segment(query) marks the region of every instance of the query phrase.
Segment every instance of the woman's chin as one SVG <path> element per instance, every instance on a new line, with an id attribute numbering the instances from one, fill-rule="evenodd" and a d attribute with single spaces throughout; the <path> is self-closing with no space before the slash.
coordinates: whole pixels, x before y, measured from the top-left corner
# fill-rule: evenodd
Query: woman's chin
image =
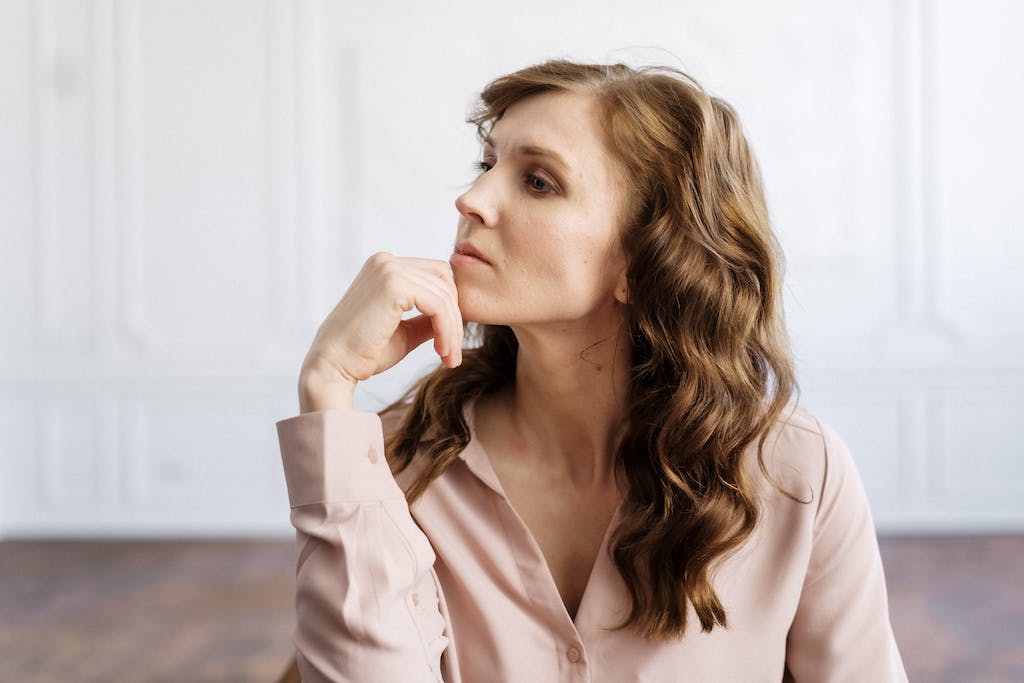
<path id="1" fill-rule="evenodd" d="M 488 305 L 483 302 L 477 301 L 469 297 L 459 296 L 459 308 L 464 322 L 468 323 L 471 322 L 481 324 L 500 324 L 501 317 L 493 305 Z"/>

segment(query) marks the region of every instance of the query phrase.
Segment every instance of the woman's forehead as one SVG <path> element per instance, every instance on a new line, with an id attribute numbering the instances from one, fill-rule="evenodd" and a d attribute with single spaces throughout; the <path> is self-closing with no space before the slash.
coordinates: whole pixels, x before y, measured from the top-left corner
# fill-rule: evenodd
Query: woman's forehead
<path id="1" fill-rule="evenodd" d="M 512 104 L 494 124 L 488 137 L 494 146 L 511 145 L 531 145 L 561 151 L 589 144 L 602 147 L 600 124 L 597 114 L 597 102 L 593 96 L 566 92 L 552 92 L 532 95 Z"/>
<path id="2" fill-rule="evenodd" d="M 509 150 L 544 152 L 549 156 L 561 159 L 568 168 L 576 172 L 586 170 L 589 176 L 599 167 L 613 171 L 615 163 L 606 146 L 598 112 L 598 99 L 592 95 L 568 92 L 549 92 L 529 96 L 511 105 L 495 123 L 484 143 L 500 153 Z"/>

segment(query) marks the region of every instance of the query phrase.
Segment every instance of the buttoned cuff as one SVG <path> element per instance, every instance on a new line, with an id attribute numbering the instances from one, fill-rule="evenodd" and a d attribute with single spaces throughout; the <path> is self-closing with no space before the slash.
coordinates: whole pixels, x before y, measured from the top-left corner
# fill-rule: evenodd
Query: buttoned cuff
<path id="1" fill-rule="evenodd" d="M 291 508 L 310 504 L 381 500 L 405 496 L 394 480 L 384 454 L 382 422 L 376 413 L 334 409 L 301 414 L 276 423 Z"/>

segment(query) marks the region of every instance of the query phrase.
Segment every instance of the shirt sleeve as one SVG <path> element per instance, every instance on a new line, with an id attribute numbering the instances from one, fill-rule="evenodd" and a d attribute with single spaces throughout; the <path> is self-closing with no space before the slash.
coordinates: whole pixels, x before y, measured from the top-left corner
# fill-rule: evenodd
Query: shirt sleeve
<path id="1" fill-rule="evenodd" d="M 376 414 L 351 410 L 330 410 L 303 414 L 276 423 L 291 509 L 291 521 L 297 532 L 296 603 L 297 623 L 295 638 L 298 665 L 304 683 L 323 681 L 443 681 L 441 656 L 448 644 L 446 619 L 433 565 L 435 557 L 431 544 L 412 519 L 403 493 L 395 481 L 384 456 L 382 423 Z"/>
<path id="2" fill-rule="evenodd" d="M 825 455 L 825 470 L 813 532 L 813 544 L 807 573 L 787 642 L 787 681 L 815 683 L 871 681 L 877 683 L 906 682 L 907 678 L 890 623 L 884 573 L 873 523 L 863 486 L 850 453 L 836 434 L 826 426 L 822 426 Z"/>

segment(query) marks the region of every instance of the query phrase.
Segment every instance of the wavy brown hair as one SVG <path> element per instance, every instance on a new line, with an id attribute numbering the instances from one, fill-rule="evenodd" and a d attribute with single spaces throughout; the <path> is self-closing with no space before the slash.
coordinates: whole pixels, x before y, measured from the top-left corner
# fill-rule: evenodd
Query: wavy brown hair
<path id="1" fill-rule="evenodd" d="M 628 429 L 616 452 L 616 465 L 628 481 L 626 512 L 612 539 L 611 554 L 632 598 L 631 612 L 617 628 L 632 627 L 651 640 L 683 635 L 691 603 L 704 632 L 727 624 L 727 613 L 712 584 L 714 567 L 749 537 L 760 517 L 754 486 L 745 466 L 744 452 L 755 445 L 762 475 L 769 476 L 763 459 L 764 441 L 796 390 L 781 307 L 781 256 L 770 225 L 758 168 L 733 109 L 681 71 L 664 67 L 637 68 L 550 61 L 496 79 L 483 91 L 478 109 L 469 117 L 482 139 L 510 106 L 531 95 L 547 92 L 588 93 L 596 99 L 607 148 L 630 180 L 622 215 L 621 242 L 628 259 L 629 304 L 623 308 L 632 357 L 625 403 Z M 381 414 L 402 410 L 403 422 L 387 439 L 387 452 L 397 470 L 405 469 L 421 450 L 425 463 L 406 493 L 411 504 L 458 456 L 471 437 L 462 412 L 463 402 L 495 391 L 514 378 L 518 342 L 506 325 L 470 325 L 470 345 L 459 368 L 438 367 Z"/>

